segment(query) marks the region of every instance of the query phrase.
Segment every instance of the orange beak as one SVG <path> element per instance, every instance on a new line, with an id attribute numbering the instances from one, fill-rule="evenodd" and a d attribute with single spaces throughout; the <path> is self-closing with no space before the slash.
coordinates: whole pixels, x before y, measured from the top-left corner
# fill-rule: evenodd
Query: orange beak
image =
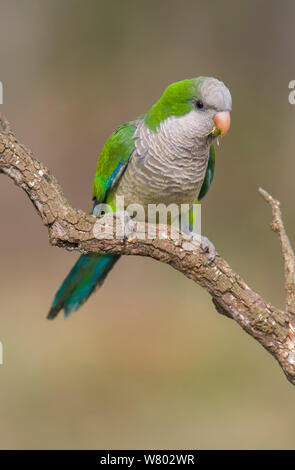
<path id="1" fill-rule="evenodd" d="M 230 116 L 230 112 L 226 111 L 221 111 L 223 112 L 218 112 L 214 115 L 213 120 L 215 125 L 220 131 L 222 136 L 226 135 L 230 127 L 230 123 L 231 121 Z"/>

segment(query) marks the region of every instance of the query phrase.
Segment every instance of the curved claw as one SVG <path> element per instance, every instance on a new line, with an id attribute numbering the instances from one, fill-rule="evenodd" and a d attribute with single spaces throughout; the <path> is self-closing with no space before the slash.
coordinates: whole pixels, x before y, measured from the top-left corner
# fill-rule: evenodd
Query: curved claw
<path id="1" fill-rule="evenodd" d="M 207 237 L 203 236 L 201 236 L 201 245 L 203 252 L 204 253 L 208 253 L 208 261 L 203 265 L 205 266 L 209 266 L 214 260 L 216 256 L 216 250 L 213 244 Z"/>
<path id="2" fill-rule="evenodd" d="M 191 236 L 197 240 L 204 254 L 208 254 L 208 261 L 203 265 L 205 266 L 209 266 L 214 260 L 216 256 L 216 250 L 213 244 L 207 237 L 198 235 L 194 233 L 191 232 Z"/>

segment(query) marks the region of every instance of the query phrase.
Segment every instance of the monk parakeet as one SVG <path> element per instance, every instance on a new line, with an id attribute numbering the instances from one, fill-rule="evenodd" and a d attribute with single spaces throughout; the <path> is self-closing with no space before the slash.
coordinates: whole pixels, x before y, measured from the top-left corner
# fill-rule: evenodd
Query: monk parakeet
<path id="1" fill-rule="evenodd" d="M 116 196 L 124 196 L 124 207 L 136 203 L 146 207 L 150 204 L 193 204 L 204 197 L 210 187 L 214 173 L 215 159 L 214 148 L 212 144 L 216 137 L 225 135 L 230 128 L 230 113 L 232 105 L 231 95 L 225 84 L 215 78 L 200 77 L 177 82 L 168 86 L 161 97 L 146 114 L 117 128 L 106 142 L 99 156 L 93 184 L 94 215 L 100 215 L 100 205 L 105 202 L 115 211 Z M 71 312 L 77 310 L 85 301 L 103 282 L 109 272 L 120 257 L 110 254 L 87 254 L 81 256 L 59 289 L 52 304 L 48 318 L 53 319 L 62 308 L 66 317 Z M 214 247 L 209 247 L 209 255 L 214 258 Z"/>

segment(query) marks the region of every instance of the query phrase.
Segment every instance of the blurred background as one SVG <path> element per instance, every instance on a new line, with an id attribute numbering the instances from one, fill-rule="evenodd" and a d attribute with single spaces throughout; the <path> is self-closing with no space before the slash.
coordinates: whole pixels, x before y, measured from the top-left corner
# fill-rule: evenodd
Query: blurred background
<path id="1" fill-rule="evenodd" d="M 56 290 L 79 255 L 49 246 L 46 231 L 23 192 L 2 175 L 0 190 L 1 234 L 0 303 L 0 337 L 4 350 L 4 363 L 0 368 L 0 448 L 133 449 L 295 448 L 295 392 L 272 357 L 234 322 L 217 314 L 207 293 L 179 273 L 150 259 L 126 257 L 118 263 L 100 291 L 66 321 L 60 316 L 52 323 L 45 319 Z M 107 137 L 116 126 L 145 112 L 159 97 L 168 84 L 177 80 L 203 75 L 219 77 L 229 86 L 233 97 L 232 128 L 218 149 L 214 184 L 202 206 L 202 230 L 232 266 L 260 294 L 280 307 L 284 306 L 282 261 L 278 239 L 269 229 L 271 210 L 256 192 L 260 185 L 281 200 L 284 218 L 291 240 L 295 243 L 294 181 L 295 163 L 294 107 L 288 101 L 288 84 L 294 77 L 294 23 L 295 5 L 293 1 L 180 1 L 28 0 L 0 0 L 0 78 L 4 87 L 4 102 L 0 109 L 6 114 L 18 136 L 55 174 L 71 204 L 87 211 L 92 209 L 91 192 L 97 156 Z"/>

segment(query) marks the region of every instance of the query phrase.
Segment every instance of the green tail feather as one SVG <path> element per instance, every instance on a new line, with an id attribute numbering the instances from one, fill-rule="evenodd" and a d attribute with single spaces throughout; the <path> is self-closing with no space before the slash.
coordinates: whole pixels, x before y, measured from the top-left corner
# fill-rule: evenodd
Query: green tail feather
<path id="1" fill-rule="evenodd" d="M 52 304 L 48 317 L 50 319 L 55 318 L 61 309 L 64 309 L 65 318 L 73 311 L 77 310 L 97 288 L 101 286 L 105 278 L 120 256 L 116 255 L 105 255 L 87 254 L 80 257 L 59 289 Z"/>

